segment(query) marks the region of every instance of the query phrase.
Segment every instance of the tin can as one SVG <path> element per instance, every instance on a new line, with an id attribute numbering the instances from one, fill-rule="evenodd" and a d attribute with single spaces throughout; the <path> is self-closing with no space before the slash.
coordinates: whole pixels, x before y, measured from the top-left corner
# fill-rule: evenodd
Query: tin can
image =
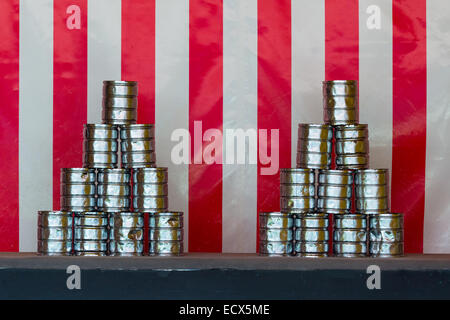
<path id="1" fill-rule="evenodd" d="M 355 198 L 356 210 L 361 213 L 370 214 L 381 214 L 389 212 L 389 184 L 388 186 L 389 177 L 387 169 L 366 169 L 364 170 L 357 170 L 355 176 Z"/>
<path id="2" fill-rule="evenodd" d="M 278 212 L 261 212 L 259 215 L 259 228 L 286 228 L 290 229 L 293 228 L 294 224 L 294 218 L 289 214 Z"/>
<path id="3" fill-rule="evenodd" d="M 259 244 L 259 255 L 264 256 L 288 256 L 292 254 L 293 252 L 293 242 L 291 241 L 261 241 L 260 239 Z"/>
<path id="4" fill-rule="evenodd" d="M 351 258 L 356 257 L 363 257 L 367 256 L 367 243 L 364 241 L 360 242 L 356 242 L 352 241 L 353 242 L 334 242 L 333 245 L 333 250 L 334 256 L 339 257 L 347 257 Z"/>
<path id="5" fill-rule="evenodd" d="M 183 255 L 183 241 L 149 241 L 149 255 L 154 256 L 179 256 Z"/>
<path id="6" fill-rule="evenodd" d="M 305 214 L 302 214 L 298 215 L 295 219 L 295 228 L 310 229 L 308 228 L 317 229 L 327 229 L 329 224 L 329 221 L 328 214 L 324 213 L 309 213 Z"/>
<path id="7" fill-rule="evenodd" d="M 358 84 L 356 80 L 332 80 L 332 81 L 323 81 L 323 110 L 324 122 L 335 126 L 338 125 L 342 125 L 355 124 L 359 122 L 359 115 L 358 108 L 359 110 L 358 93 Z"/>
<path id="8" fill-rule="evenodd" d="M 149 214 L 149 228 L 183 228 L 183 212 L 176 212 L 172 211 L 174 212 L 156 212 Z"/>
<path id="9" fill-rule="evenodd" d="M 85 124 L 83 132 L 83 167 L 88 168 L 116 168 L 118 164 L 118 129 L 114 126 L 106 124 Z"/>
<path id="10" fill-rule="evenodd" d="M 98 193 L 97 205 L 99 210 L 105 212 L 129 212 L 131 204 L 131 188 L 130 184 L 131 178 L 131 172 L 127 169 L 103 169 L 98 171 L 98 184 L 97 188 L 98 190 L 97 195 Z"/>
<path id="11" fill-rule="evenodd" d="M 151 227 L 150 229 L 149 227 L 149 240 L 152 241 L 183 241 L 183 228 L 163 227 L 159 227 L 155 228 Z"/>

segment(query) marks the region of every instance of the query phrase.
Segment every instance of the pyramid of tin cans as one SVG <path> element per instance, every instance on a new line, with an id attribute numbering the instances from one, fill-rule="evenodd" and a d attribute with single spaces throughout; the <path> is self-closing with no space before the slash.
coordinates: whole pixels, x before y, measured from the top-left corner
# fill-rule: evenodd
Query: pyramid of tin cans
<path id="1" fill-rule="evenodd" d="M 83 168 L 62 168 L 60 182 L 61 197 L 60 202 L 61 211 L 40 211 L 38 215 L 38 253 L 44 255 L 66 255 L 101 256 L 107 255 L 122 256 L 138 256 L 144 254 L 144 216 L 149 215 L 152 227 L 149 231 L 149 254 L 154 255 L 179 255 L 183 253 L 183 212 L 168 212 L 168 177 L 167 168 L 156 168 L 154 124 L 136 124 L 138 87 L 135 81 L 103 81 L 103 97 L 102 124 L 85 124 L 83 132 Z M 162 216 L 155 221 L 156 214 Z"/>

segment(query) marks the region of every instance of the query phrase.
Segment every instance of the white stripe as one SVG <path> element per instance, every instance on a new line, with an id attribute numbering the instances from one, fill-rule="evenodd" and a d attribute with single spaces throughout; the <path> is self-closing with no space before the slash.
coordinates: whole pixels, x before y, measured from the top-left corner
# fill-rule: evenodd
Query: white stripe
<path id="1" fill-rule="evenodd" d="M 20 0 L 20 40 L 19 105 L 19 251 L 36 252 L 37 210 L 52 210 L 52 182 L 53 108 L 53 0 Z"/>
<path id="2" fill-rule="evenodd" d="M 448 192 L 450 188 L 450 173 L 449 169 L 450 155 L 450 145 L 448 141 L 450 134 L 450 75 L 450 31 L 447 26 L 450 13 L 450 3 L 446 0 L 427 1 L 426 13 L 427 17 L 427 125 L 426 158 L 425 205 L 424 230 L 424 253 L 450 253 L 450 210 Z"/>
<path id="3" fill-rule="evenodd" d="M 296 156 L 298 132 L 298 123 L 323 123 L 322 92 L 322 81 L 324 80 L 325 68 L 325 0 L 294 0 L 291 2 L 292 36 L 292 121 L 291 129 L 292 135 L 291 141 L 292 147 L 292 166 L 296 167 Z"/>
<path id="4" fill-rule="evenodd" d="M 223 145 L 224 149 L 223 156 L 224 162 L 223 167 L 222 252 L 251 253 L 256 252 L 257 190 L 257 168 L 256 161 L 251 165 L 249 153 L 257 154 L 257 145 L 246 142 L 246 164 L 236 164 L 236 153 L 244 150 L 236 150 L 234 156 L 234 164 L 224 163 L 227 159 L 226 146 L 227 142 L 226 135 L 226 130 L 230 129 L 257 130 L 257 0 L 240 1 L 236 0 L 223 0 L 223 128 L 224 136 Z"/>
<path id="5" fill-rule="evenodd" d="M 87 115 L 88 123 L 101 123 L 102 97 L 102 84 L 103 80 L 121 80 L 121 0 L 92 0 L 88 2 L 88 106 Z"/>
<path id="6" fill-rule="evenodd" d="M 365 123 L 369 125 L 370 156 L 370 167 L 375 168 L 388 168 L 391 173 L 392 163 L 392 132 L 393 122 L 392 101 L 393 97 L 392 88 L 392 0 L 360 0 L 359 7 L 359 73 L 360 123 Z M 367 25 L 367 21 L 373 15 L 367 12 L 368 6 L 377 6 L 369 8 L 379 8 L 380 16 L 380 29 L 370 29 Z"/>
<path id="7" fill-rule="evenodd" d="M 175 143 L 170 141 L 172 132 L 177 129 L 189 130 L 189 0 L 156 0 L 156 72 L 155 76 L 156 88 L 155 102 L 156 106 L 155 115 L 157 162 L 158 166 L 168 167 L 169 173 L 169 203 L 171 210 L 184 211 L 184 247 L 187 252 L 188 245 L 188 164 L 175 165 L 171 160 L 171 150 Z"/>

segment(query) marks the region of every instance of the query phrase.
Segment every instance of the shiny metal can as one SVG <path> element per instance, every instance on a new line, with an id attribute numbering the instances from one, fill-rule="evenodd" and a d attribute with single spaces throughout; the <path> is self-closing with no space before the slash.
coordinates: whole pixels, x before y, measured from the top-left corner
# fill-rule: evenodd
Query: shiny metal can
<path id="1" fill-rule="evenodd" d="M 317 206 L 318 210 L 323 211 L 329 213 L 345 213 L 350 212 L 351 208 L 351 198 L 343 198 L 323 197 L 319 197 L 317 200 Z"/>
<path id="2" fill-rule="evenodd" d="M 168 197 L 166 196 L 134 196 L 133 199 L 133 207 L 135 211 L 144 212 L 164 211 L 167 210 L 168 206 Z"/>
<path id="3" fill-rule="evenodd" d="M 352 125 L 341 125 L 335 127 L 336 149 L 336 164 L 338 169 L 366 169 L 369 165 L 369 151 L 368 128 L 368 124 L 354 124 Z"/>
<path id="4" fill-rule="evenodd" d="M 404 254 L 404 243 L 402 242 L 370 242 L 369 245 L 369 253 L 371 257 L 387 257 L 385 258 L 394 257 L 402 257 Z"/>
<path id="5" fill-rule="evenodd" d="M 183 255 L 183 241 L 149 241 L 149 255 L 154 256 L 179 256 Z"/>
<path id="6" fill-rule="evenodd" d="M 319 182 L 317 194 L 319 198 L 323 198 L 326 199 L 330 198 L 351 199 L 352 197 L 352 185 L 336 185 L 320 184 Z"/>
<path id="7" fill-rule="evenodd" d="M 324 122 L 328 124 L 336 126 L 341 125 L 356 124 L 359 120 L 359 114 L 358 109 L 354 108 L 344 108 L 331 107 L 323 109 L 323 114 Z M 333 99 L 328 99 L 326 103 L 332 105 L 338 102 Z M 352 103 L 353 101 L 349 102 Z"/>
<path id="8" fill-rule="evenodd" d="M 150 213 L 149 216 L 149 228 L 182 228 L 183 226 L 183 212 L 177 212 L 173 211 L 171 212 L 158 212 Z"/>
<path id="9" fill-rule="evenodd" d="M 317 229 L 324 229 L 328 228 L 329 223 L 329 219 L 328 214 L 324 213 L 308 213 L 306 214 L 302 214 L 298 215 L 295 219 L 295 227 L 297 228 L 310 229 L 308 228 Z"/>
<path id="10" fill-rule="evenodd" d="M 389 211 L 389 205 L 388 201 L 389 201 L 388 197 L 378 198 L 369 198 L 363 197 L 365 198 L 356 198 L 355 202 L 356 206 L 356 211 L 360 213 L 369 214 L 375 214 L 388 213 Z"/>
<path id="11" fill-rule="evenodd" d="M 149 240 L 154 241 L 182 241 L 184 232 L 183 228 L 176 228 L 168 227 L 170 228 L 164 227 L 159 227 L 155 228 L 151 227 L 150 229 L 149 227 Z"/>
<path id="12" fill-rule="evenodd" d="M 102 111 L 102 122 L 105 124 L 121 125 L 132 124 L 136 124 L 137 114 L 137 107 L 126 108 L 124 107 L 119 107 L 120 103 L 118 102 L 112 102 L 104 101 L 104 105 Z M 131 103 L 137 105 L 137 101 L 135 103 Z"/>
<path id="13" fill-rule="evenodd" d="M 119 228 L 144 228 L 144 214 L 140 213 L 132 212 L 114 212 L 116 213 L 111 213 L 109 217 L 109 225 L 110 229 Z"/>
<path id="14" fill-rule="evenodd" d="M 78 241 L 93 240 L 100 240 L 107 241 L 109 238 L 109 232 L 107 227 L 75 227 L 74 232 L 74 239 Z"/>
<path id="15" fill-rule="evenodd" d="M 155 136 L 155 128 L 154 124 L 134 124 L 130 125 L 124 125 L 120 126 L 120 134 L 121 140 L 131 140 L 136 139 L 141 140 L 139 139 L 150 140 L 154 140 Z"/>
<path id="16" fill-rule="evenodd" d="M 127 169 L 103 169 L 98 171 L 98 178 L 97 195 L 98 193 L 97 205 L 99 210 L 105 212 L 129 212 L 131 204 L 131 187 L 130 183 L 131 179 L 131 172 Z"/>
<path id="17" fill-rule="evenodd" d="M 358 93 L 358 84 L 356 80 L 332 80 L 332 81 L 323 81 L 323 110 L 324 122 L 335 126 L 340 125 L 354 124 L 359 122 L 359 115 L 358 108 L 359 110 Z"/>
<path id="18" fill-rule="evenodd" d="M 142 256 L 144 253 L 144 248 L 143 241 L 141 240 L 122 240 L 118 241 L 114 240 L 109 242 L 109 255 L 112 256 Z"/>
<path id="19" fill-rule="evenodd" d="M 168 181 L 168 169 L 164 167 L 157 167 L 153 168 L 141 168 L 134 170 L 133 171 L 133 179 L 134 183 L 167 183 Z"/>
<path id="20" fill-rule="evenodd" d="M 70 241 L 73 237 L 73 233 L 72 228 L 64 227 L 39 227 L 37 231 L 37 239 L 40 240 L 51 240 Z"/>
<path id="21" fill-rule="evenodd" d="M 109 229 L 109 240 L 118 241 L 142 241 L 144 238 L 144 228 L 142 227 L 114 227 Z"/>
<path id="22" fill-rule="evenodd" d="M 74 226 L 75 228 L 80 227 L 108 227 L 108 221 L 109 223 L 108 215 L 102 212 L 79 212 L 81 213 L 76 213 L 74 217 Z"/>
<path id="23" fill-rule="evenodd" d="M 355 174 L 355 184 L 356 186 L 361 185 L 387 185 L 388 187 L 389 179 L 389 174 L 388 169 L 365 169 L 363 170 L 357 170 Z"/>
<path id="24" fill-rule="evenodd" d="M 137 152 L 126 152 L 122 153 L 122 166 L 126 168 L 151 168 L 156 167 L 156 155 L 155 151 L 151 150 L 153 151 Z"/>
<path id="25" fill-rule="evenodd" d="M 97 205 L 98 209 L 104 212 L 126 212 L 130 211 L 131 201 L 130 196 L 99 196 L 97 200 Z"/>
<path id="26" fill-rule="evenodd" d="M 259 231 L 259 239 L 263 241 L 278 241 L 276 242 L 285 241 L 292 241 L 294 237 L 293 233 L 294 233 L 293 229 L 291 228 L 261 228 L 260 226 Z"/>
<path id="27" fill-rule="evenodd" d="M 80 256 L 106 256 L 108 251 L 108 241 L 106 240 L 79 240 L 75 239 L 74 242 L 74 251 L 75 255 Z"/>
<path id="28" fill-rule="evenodd" d="M 311 211 L 315 209 L 315 198 L 313 197 L 280 197 L 280 200 L 281 212 L 286 213 L 306 213 Z"/>
<path id="29" fill-rule="evenodd" d="M 338 214 L 333 216 L 333 224 L 335 229 L 366 229 L 367 227 L 367 215 L 361 214 Z"/>
<path id="30" fill-rule="evenodd" d="M 138 94 L 138 85 L 137 81 L 123 81 L 109 80 L 105 80 L 107 81 L 103 81 L 103 96 L 137 96 Z"/>
<path id="31" fill-rule="evenodd" d="M 334 256 L 339 257 L 347 257 L 351 258 L 356 257 L 363 257 L 367 256 L 367 243 L 364 241 L 359 242 L 355 242 L 351 241 L 353 242 L 333 242 L 333 252 Z"/>
<path id="32" fill-rule="evenodd" d="M 261 241 L 260 239 L 259 244 L 259 255 L 264 256 L 288 256 L 292 254 L 293 252 L 293 242 L 291 241 Z"/>
<path id="33" fill-rule="evenodd" d="M 295 244 L 295 252 L 297 256 L 302 257 L 327 257 L 328 255 L 329 245 L 328 241 L 296 241 Z"/>
<path id="34" fill-rule="evenodd" d="M 97 200 L 95 195 L 89 196 L 76 196 L 62 195 L 60 198 L 60 206 L 62 211 L 80 212 L 89 211 L 95 211 L 97 204 Z"/>
<path id="35" fill-rule="evenodd" d="M 333 231 L 333 241 L 338 242 L 366 242 L 368 238 L 367 235 L 367 229 L 361 229 L 363 228 L 358 229 L 336 228 Z"/>
<path id="36" fill-rule="evenodd" d="M 121 126 L 121 130 L 120 134 L 121 138 L 121 142 L 122 162 L 125 167 L 131 168 L 154 167 L 156 162 L 154 124 L 133 124 Z"/>
<path id="37" fill-rule="evenodd" d="M 353 183 L 353 171 L 349 170 L 334 170 L 328 169 L 330 170 L 319 170 L 318 181 L 320 186 L 321 185 L 340 185 L 351 186 Z"/>
<path id="38" fill-rule="evenodd" d="M 68 240 L 37 240 L 37 251 L 38 255 L 47 256 L 71 256 L 73 249 L 72 239 Z"/>
<path id="39" fill-rule="evenodd" d="M 332 126 L 325 124 L 312 124 L 300 123 L 298 126 L 298 139 L 302 139 L 306 140 L 311 139 L 315 139 L 329 141 L 331 142 L 333 137 L 333 130 Z"/>
<path id="40" fill-rule="evenodd" d="M 329 233 L 327 228 L 296 228 L 295 231 L 295 241 L 306 242 L 321 242 L 328 241 L 329 239 Z"/>
<path id="41" fill-rule="evenodd" d="M 331 153 L 317 153 L 302 151 L 297 152 L 297 168 L 301 168 L 322 169 L 327 169 L 331 168 Z"/>
<path id="42" fill-rule="evenodd" d="M 404 238 L 403 229 L 383 229 L 371 228 L 369 232 L 370 232 L 370 241 L 375 242 L 403 242 Z"/>
<path id="43" fill-rule="evenodd" d="M 95 187 L 96 177 L 95 169 L 81 168 L 61 168 L 60 175 L 60 182 L 66 184 L 93 184 Z"/>
<path id="44" fill-rule="evenodd" d="M 402 213 L 385 213 L 383 214 L 370 215 L 369 218 L 369 228 L 372 229 L 403 229 L 404 227 L 404 217 Z"/>
<path id="45" fill-rule="evenodd" d="M 133 195 L 138 196 L 168 196 L 168 187 L 167 183 L 137 183 L 133 185 Z"/>
<path id="46" fill-rule="evenodd" d="M 280 180 L 281 184 L 287 184 L 314 185 L 315 181 L 315 174 L 313 169 L 297 168 L 281 168 L 280 171 Z"/>
<path id="47" fill-rule="evenodd" d="M 118 129 L 114 126 L 106 124 L 85 124 L 83 132 L 83 167 L 88 168 L 113 168 L 117 167 L 118 157 Z"/>
<path id="48" fill-rule="evenodd" d="M 280 192 L 281 196 L 286 197 L 314 197 L 315 195 L 315 188 L 314 184 L 281 184 L 280 187 Z"/>
<path id="49" fill-rule="evenodd" d="M 294 218 L 289 214 L 278 212 L 263 212 L 259 213 L 259 228 L 292 228 L 294 225 Z"/>
<path id="50" fill-rule="evenodd" d="M 72 228 L 73 224 L 73 216 L 72 212 L 58 211 L 38 211 L 38 227 L 45 227 L 43 228 L 53 227 Z"/>
<path id="51" fill-rule="evenodd" d="M 332 151 L 332 144 L 327 140 L 311 139 L 307 139 L 299 138 L 298 140 L 297 147 L 297 151 L 301 153 L 303 152 L 318 153 L 331 153 Z"/>
<path id="52" fill-rule="evenodd" d="M 354 96 L 354 97 L 358 95 L 358 84 L 357 80 L 332 80 L 328 81 L 323 81 L 323 96 Z"/>

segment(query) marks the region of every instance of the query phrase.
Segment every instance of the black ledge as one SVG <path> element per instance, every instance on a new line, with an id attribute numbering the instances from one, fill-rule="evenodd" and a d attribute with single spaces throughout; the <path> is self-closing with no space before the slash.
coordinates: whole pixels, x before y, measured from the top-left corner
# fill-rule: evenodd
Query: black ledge
<path id="1" fill-rule="evenodd" d="M 0 253 L 0 299 L 199 299 L 224 299 L 231 300 L 246 299 L 269 300 L 286 299 L 292 300 L 305 299 L 450 299 L 450 255 L 410 255 L 400 258 L 331 258 L 313 259 L 290 257 L 262 257 L 250 254 L 190 254 L 180 257 L 41 257 L 31 253 Z M 79 266 L 81 273 L 81 289 L 68 289 L 66 282 L 69 276 L 66 268 L 71 265 Z M 370 276 L 366 269 L 373 264 L 380 268 L 380 289 L 368 289 L 367 280 Z"/>

